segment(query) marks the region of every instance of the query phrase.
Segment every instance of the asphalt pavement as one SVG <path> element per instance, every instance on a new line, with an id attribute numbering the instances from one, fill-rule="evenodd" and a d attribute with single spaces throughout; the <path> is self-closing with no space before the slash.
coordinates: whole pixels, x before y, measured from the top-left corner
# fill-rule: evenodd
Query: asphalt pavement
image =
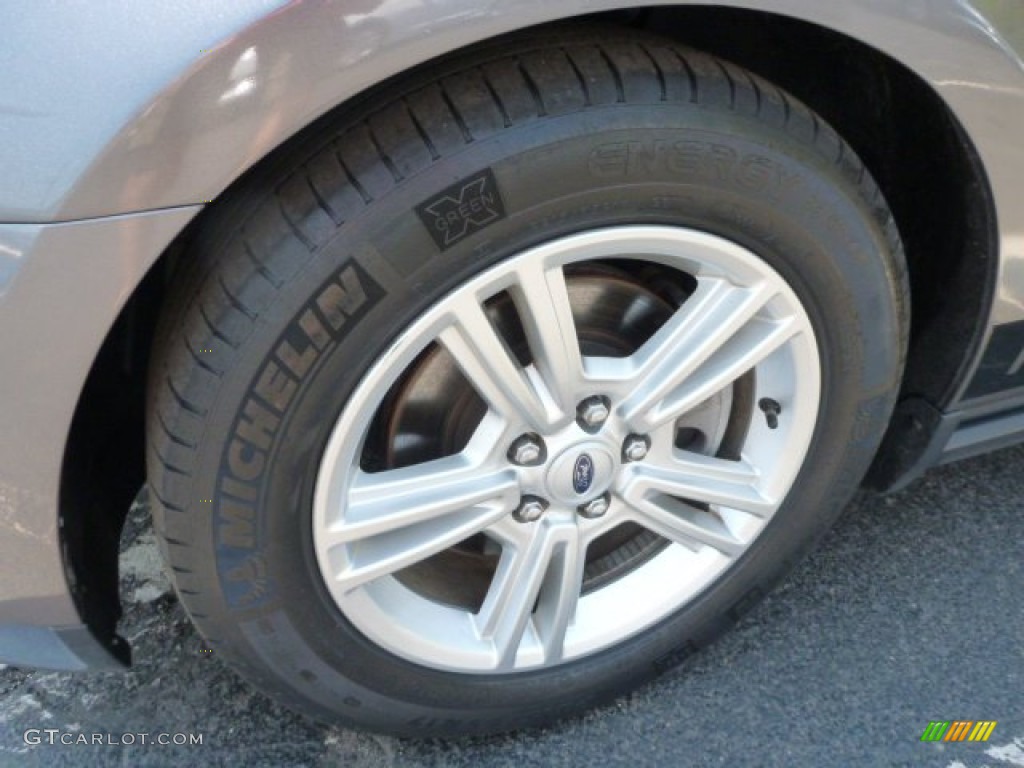
<path id="1" fill-rule="evenodd" d="M 807 766 L 929 766 L 937 768 L 1024 767 L 1024 446 L 935 470 L 902 493 L 884 497 L 861 493 L 824 543 L 777 590 L 723 639 L 659 680 L 615 704 L 545 730 L 467 741 L 405 741 L 315 724 L 280 707 L 252 690 L 204 647 L 173 597 L 161 570 L 144 500 L 133 507 L 123 541 L 122 584 L 127 610 L 121 631 L 134 645 L 136 664 L 129 673 L 80 675 L 0 668 L 0 766 L 340 766 L 648 766 Z M 988 743 L 920 742 L 921 734 L 932 720 L 997 721 Z M 176 747 L 172 741 L 199 735 L 203 743 Z M 135 744 L 83 744 L 96 737 Z"/>

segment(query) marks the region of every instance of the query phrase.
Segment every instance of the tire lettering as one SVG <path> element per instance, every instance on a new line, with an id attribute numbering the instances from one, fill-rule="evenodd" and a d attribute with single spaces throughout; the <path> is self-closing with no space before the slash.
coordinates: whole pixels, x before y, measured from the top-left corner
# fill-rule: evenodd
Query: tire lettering
<path id="1" fill-rule="evenodd" d="M 317 305 L 332 329 L 336 331 L 340 330 L 346 321 L 346 315 L 353 315 L 366 303 L 367 295 L 358 275 L 353 268 L 349 267 L 340 274 L 340 283 L 332 283 L 323 291 L 317 299 Z"/>
<path id="2" fill-rule="evenodd" d="M 291 373 L 298 379 L 302 379 L 319 356 L 318 350 L 311 344 L 299 353 L 286 338 L 277 348 L 276 355 L 288 368 Z"/>
<path id="3" fill-rule="evenodd" d="M 738 158 L 737 152 L 731 147 L 720 145 L 710 145 L 710 154 L 709 164 L 713 174 L 713 178 L 722 181 L 728 181 L 733 174 Z"/>
<path id="4" fill-rule="evenodd" d="M 243 480 L 255 480 L 262 472 L 265 465 L 265 454 L 257 449 L 253 445 L 244 442 L 237 437 L 231 441 L 228 452 L 228 465 L 232 473 L 237 477 Z"/>
<path id="5" fill-rule="evenodd" d="M 618 178 L 627 174 L 629 152 L 627 142 L 615 142 L 601 145 L 592 150 L 588 159 L 588 168 L 592 176 L 599 178 Z"/>
<path id="6" fill-rule="evenodd" d="M 766 158 L 755 156 L 745 156 L 740 163 L 737 178 L 741 185 L 750 188 L 761 188 L 772 181 L 772 165 Z"/>
<path id="7" fill-rule="evenodd" d="M 698 173 L 701 165 L 702 143 L 695 141 L 680 141 L 675 143 L 673 152 L 668 157 L 668 168 L 674 173 L 682 175 L 693 175 Z"/>
<path id="8" fill-rule="evenodd" d="M 730 182 L 741 188 L 760 190 L 776 199 L 790 192 L 799 182 L 799 176 L 789 171 L 772 158 L 752 153 L 741 154 L 731 146 L 696 140 L 673 140 L 657 139 L 648 141 L 627 141 L 606 143 L 592 149 L 587 158 L 588 171 L 593 177 L 605 179 L 623 179 L 635 176 L 645 177 L 662 172 L 689 179 Z"/>
<path id="9" fill-rule="evenodd" d="M 221 541 L 228 546 L 243 549 L 252 549 L 255 542 L 254 528 L 255 512 L 250 505 L 240 503 L 229 498 L 223 500 L 220 509 L 220 525 L 218 529 L 218 534 Z"/>
<path id="10" fill-rule="evenodd" d="M 505 208 L 493 173 L 489 168 L 449 186 L 434 197 L 423 202 L 415 208 L 416 213 L 439 248 L 445 250 L 506 216 Z"/>
<path id="11" fill-rule="evenodd" d="M 324 353 L 345 334 L 350 320 L 365 315 L 384 295 L 383 289 L 355 262 L 351 261 L 319 288 L 307 305 L 303 307 L 277 340 L 272 353 L 257 372 L 237 417 L 221 463 L 221 476 L 215 506 L 214 528 L 217 544 L 217 566 L 227 605 L 237 609 L 256 607 L 273 595 L 273 586 L 263 564 L 261 549 L 261 534 L 257 510 L 264 475 L 276 436 L 284 421 L 284 415 L 295 399 L 304 380 L 309 377 Z"/>
<path id="12" fill-rule="evenodd" d="M 222 493 L 247 501 L 255 501 L 258 497 L 258 492 L 254 487 L 243 483 L 231 476 L 225 476 L 220 485 Z"/>
<path id="13" fill-rule="evenodd" d="M 318 316 L 312 309 L 307 309 L 299 318 L 298 324 L 310 341 L 318 351 L 322 351 L 330 344 L 330 335 Z"/>
<path id="14" fill-rule="evenodd" d="M 282 413 L 286 410 L 297 389 L 298 385 L 296 381 L 290 377 L 275 362 L 270 361 L 265 366 L 254 390 L 266 403 Z"/>
<path id="15" fill-rule="evenodd" d="M 237 436 L 263 450 L 269 449 L 273 435 L 279 423 L 279 418 L 271 412 L 257 400 L 251 398 L 246 401 L 236 432 Z"/>

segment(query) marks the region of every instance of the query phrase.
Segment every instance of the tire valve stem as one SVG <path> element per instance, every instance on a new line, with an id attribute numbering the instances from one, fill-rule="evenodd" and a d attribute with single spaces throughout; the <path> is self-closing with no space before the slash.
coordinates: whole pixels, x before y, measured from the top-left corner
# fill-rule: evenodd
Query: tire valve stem
<path id="1" fill-rule="evenodd" d="M 772 430 L 777 429 L 779 422 L 778 417 L 782 411 L 781 405 L 776 400 L 769 398 L 761 398 L 758 402 L 758 406 L 765 416 L 767 425 Z"/>

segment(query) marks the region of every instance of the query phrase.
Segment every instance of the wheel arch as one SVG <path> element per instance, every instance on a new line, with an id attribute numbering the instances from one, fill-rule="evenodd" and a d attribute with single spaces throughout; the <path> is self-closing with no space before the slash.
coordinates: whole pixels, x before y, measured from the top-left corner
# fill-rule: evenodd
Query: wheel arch
<path id="1" fill-rule="evenodd" d="M 941 98 L 976 140 L 987 141 L 984 122 L 985 106 L 958 86 L 973 81 L 979 66 L 994 83 L 1014 83 L 1021 61 L 980 14 L 965 3 L 943 0 L 916 10 L 906 4 L 851 0 L 841 4 L 802 0 L 651 0 L 642 4 L 622 0 L 574 1 L 558 4 L 521 0 L 506 8 L 481 9 L 473 0 L 452 0 L 444 8 L 361 0 L 357 3 L 285 3 L 259 15 L 254 0 L 246 13 L 256 19 L 240 30 L 222 23 L 218 42 L 193 51 L 189 40 L 174 39 L 173 46 L 157 50 L 144 75 L 148 92 L 112 92 L 66 120 L 96 121 L 122 97 L 139 105 L 131 115 L 90 147 L 72 144 L 54 147 L 56 157 L 73 149 L 88 153 L 86 167 L 72 177 L 56 179 L 38 213 L 59 221 L 209 202 L 219 196 L 239 176 L 320 116 L 399 75 L 462 48 L 518 30 L 553 22 L 612 14 L 643 25 L 643 18 L 658 15 L 657 30 L 685 40 L 698 30 L 682 28 L 689 21 L 715 16 L 809 25 L 820 32 L 845 38 L 859 50 L 884 54 L 942 92 Z M 738 39 L 734 31 L 717 26 L 723 43 L 731 48 Z M 112 47 L 123 30 L 114 27 L 98 36 Z"/>

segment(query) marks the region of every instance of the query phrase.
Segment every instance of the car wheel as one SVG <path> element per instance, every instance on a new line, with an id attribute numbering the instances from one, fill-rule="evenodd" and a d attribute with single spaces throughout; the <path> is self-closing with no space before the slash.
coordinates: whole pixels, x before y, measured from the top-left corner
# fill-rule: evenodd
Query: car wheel
<path id="1" fill-rule="evenodd" d="M 831 128 L 791 97 L 747 72 L 658 38 L 615 30 L 563 29 L 489 44 L 412 75 L 322 120 L 258 166 L 208 211 L 174 275 L 151 364 L 149 465 L 155 520 L 181 601 L 215 652 L 285 703 L 314 717 L 404 734 L 457 735 L 538 725 L 609 699 L 683 660 L 746 612 L 840 512 L 873 457 L 898 391 L 908 328 L 905 270 L 893 221 L 869 173 Z"/>

